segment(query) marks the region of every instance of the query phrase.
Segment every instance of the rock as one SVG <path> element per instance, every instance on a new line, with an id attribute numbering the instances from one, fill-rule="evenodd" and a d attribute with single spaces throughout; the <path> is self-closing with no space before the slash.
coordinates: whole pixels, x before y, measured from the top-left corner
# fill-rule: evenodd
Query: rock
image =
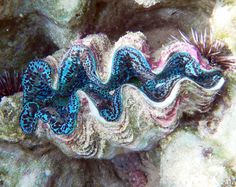
<path id="1" fill-rule="evenodd" d="M 66 26 L 74 18 L 72 17 L 76 17 L 78 22 L 81 21 L 87 12 L 86 12 L 92 4 L 89 0 L 73 0 L 69 2 L 65 2 L 64 0 L 42 1 L 43 0 L 36 1 L 22 2 L 18 0 L 16 1 L 9 0 L 11 1 L 3 1 L 0 7 L 0 20 L 7 19 L 10 17 L 23 17 L 27 15 L 28 14 L 40 14 L 42 14 L 38 16 L 44 16 L 53 21 L 57 24 Z"/>
<path id="2" fill-rule="evenodd" d="M 234 34 L 236 30 L 235 24 L 236 14 L 235 15 L 236 9 L 236 4 L 233 0 L 231 3 L 223 4 L 225 3 L 219 2 L 217 3 L 214 9 L 213 14 L 211 20 L 211 27 L 212 31 L 216 37 L 220 39 L 225 41 L 229 46 L 229 47 L 235 56 L 236 54 L 236 39 Z M 224 15 L 224 17 L 221 16 Z"/>
<path id="3" fill-rule="evenodd" d="M 161 168 L 160 173 L 161 177 L 160 186 L 163 187 L 197 187 L 201 186 L 216 187 L 221 187 L 225 182 L 230 179 L 226 169 L 223 164 L 223 160 L 218 157 L 213 148 L 208 144 L 202 140 L 197 136 L 189 132 L 181 131 L 172 136 L 170 141 L 164 149 L 163 148 L 161 159 Z"/>
<path id="4" fill-rule="evenodd" d="M 139 0 L 135 0 L 135 2 L 139 4 L 140 5 L 141 5 L 146 8 L 148 8 L 159 3 L 161 3 L 161 0 L 145 0 L 147 1 Z"/>
<path id="5" fill-rule="evenodd" d="M 128 181 L 131 186 L 134 187 L 142 187 L 146 186 L 147 182 L 147 175 L 144 169 L 142 159 L 139 154 L 135 153 L 129 153 L 131 154 L 121 155 L 120 155 L 112 159 L 112 164 L 113 163 L 118 174 L 122 179 L 124 181 Z"/>
<path id="6" fill-rule="evenodd" d="M 162 142 L 161 167 L 160 186 L 168 187 L 169 186 L 203 186 L 205 185 L 210 187 L 221 186 L 225 186 L 230 187 L 235 185 L 236 151 L 234 147 L 235 139 L 235 109 L 236 105 L 235 98 L 236 94 L 235 81 L 236 80 L 235 73 L 230 73 L 227 77 L 227 91 L 229 95 L 225 94 L 223 101 L 219 101 L 218 106 L 213 109 L 211 116 L 199 121 L 198 130 L 194 133 L 186 131 L 178 131 L 174 134 L 171 135 Z"/>
<path id="7" fill-rule="evenodd" d="M 42 157 L 38 159 L 33 156 L 32 154 L 28 153 L 27 153 L 23 150 L 17 145 L 13 145 L 1 143 L 0 146 L 0 154 L 1 158 L 0 165 L 0 182 L 2 186 L 25 186 L 29 187 L 34 186 L 45 186 L 50 177 L 53 175 L 53 171 L 52 164 L 50 160 L 47 156 Z"/>
<path id="8" fill-rule="evenodd" d="M 235 171 L 236 165 L 236 150 L 234 145 L 236 140 L 235 133 L 235 122 L 236 112 L 235 114 L 236 108 L 236 88 L 235 86 L 236 76 L 235 74 L 231 74 L 230 76 L 229 74 L 228 84 L 230 85 L 228 91 L 230 94 L 231 100 L 229 106 L 223 111 L 219 110 L 222 109 L 217 110 L 215 115 L 219 114 L 220 112 L 221 116 L 215 119 L 219 119 L 215 121 L 209 121 L 209 125 L 213 126 L 217 125 L 217 126 L 216 130 L 212 133 L 207 133 L 206 128 L 204 125 L 202 128 L 202 124 L 200 121 L 199 130 L 201 136 L 205 141 L 209 141 L 213 146 L 214 144 L 216 151 L 217 149 L 218 154 L 228 162 L 228 166 Z"/>
<path id="9" fill-rule="evenodd" d="M 21 69 L 23 65 L 27 63 L 28 61 L 33 59 L 37 57 L 40 58 L 50 54 L 57 49 L 57 46 L 48 38 L 42 33 L 42 29 L 37 25 L 33 19 L 34 16 L 30 15 L 22 18 L 10 18 L 6 20 L 1 20 L 0 29 L 0 41 L 1 39 L 0 48 L 0 73 L 2 69 Z M 31 26 L 35 24 L 37 26 Z"/>
<path id="10" fill-rule="evenodd" d="M 76 18 L 77 24 L 79 25 L 85 17 L 86 14 L 92 3 L 92 1 L 88 0 L 72 0 L 69 2 L 62 0 L 58 0 L 48 1 L 46 2 L 42 0 L 37 1 L 31 2 L 31 6 L 32 6 L 34 11 L 38 11 L 39 12 L 48 18 L 52 20 L 57 24 L 67 26 L 72 20 Z"/>
<path id="11" fill-rule="evenodd" d="M 2 42 L 2 53 L 0 50 L 0 68 L 21 67 L 34 57 L 42 57 L 51 54 L 57 50 L 68 46 L 70 42 L 78 35 L 82 37 L 86 34 L 90 34 L 102 32 L 107 34 L 112 40 L 116 40 L 127 31 L 141 31 L 145 33 L 151 41 L 156 41 L 152 47 L 160 47 L 168 38 L 170 34 L 176 35 L 179 29 L 188 33 L 191 27 L 201 30 L 205 28 L 209 28 L 209 18 L 214 6 L 214 1 L 200 1 L 197 3 L 194 1 L 187 2 L 183 1 L 139 1 L 130 0 L 114 1 L 98 0 L 94 1 L 88 0 L 74 0 L 65 3 L 63 0 L 43 1 L 4 1 L 0 6 L 0 14 L 1 28 L 0 38 Z M 125 24 L 122 23 L 124 18 L 128 18 Z M 160 6 L 152 6 L 157 3 Z M 148 9 L 145 7 L 152 7 L 152 9 Z M 31 36 L 26 38 L 24 36 Z M 160 35 L 157 37 L 154 35 Z"/>
<path id="12" fill-rule="evenodd" d="M 19 127 L 19 116 L 21 112 L 20 112 L 22 109 L 22 93 L 18 93 L 14 95 L 9 97 L 3 97 L 1 102 L 0 103 L 0 140 L 3 141 L 3 140 L 9 142 L 19 142 L 19 140 L 22 140 L 24 136 L 20 128 Z"/>
<path id="13" fill-rule="evenodd" d="M 165 26 L 165 33 L 169 33 L 173 32 L 173 30 L 177 33 L 179 29 L 187 33 L 189 32 L 191 27 L 200 30 L 204 30 L 205 28 L 209 28 L 209 18 L 214 7 L 215 3 L 214 1 L 187 1 L 189 2 L 181 1 L 158 1 L 154 0 L 142 1 L 141 0 L 137 1 L 129 0 L 130 1 L 123 0 L 118 2 L 116 1 L 108 1 L 100 0 L 96 2 L 94 8 L 88 13 L 93 16 L 86 21 L 86 25 L 80 25 L 80 29 L 86 31 L 87 34 L 91 34 L 99 32 L 106 33 L 111 39 L 116 40 L 127 31 L 140 31 L 146 34 L 146 32 L 155 32 L 157 35 L 161 29 Z M 161 36 L 155 38 L 161 39 Z M 147 9 L 146 7 L 152 7 Z M 124 19 L 126 20 L 124 25 Z M 152 37 L 156 37 L 153 34 Z M 111 16 L 112 18 L 112 24 L 111 21 Z"/>
<path id="14" fill-rule="evenodd" d="M 151 131 L 150 126 L 144 127 L 147 129 L 136 145 L 142 144 L 143 148 L 147 145 L 152 144 L 149 151 L 127 154 L 131 149 L 117 148 L 116 144 L 108 145 L 102 141 L 102 147 L 112 147 L 104 152 L 99 158 L 112 157 L 117 154 L 121 154 L 110 160 L 95 159 L 97 160 L 74 159 L 61 152 L 58 147 L 71 157 L 78 150 L 68 151 L 59 140 L 53 141 L 55 137 L 50 137 L 50 133 L 43 128 L 38 133 L 38 137 L 30 137 L 24 136 L 19 127 L 18 120 L 21 109 L 21 93 L 3 98 L 0 105 L 0 186 L 121 186 L 176 187 L 193 186 L 218 186 L 231 187 L 235 186 L 236 176 L 235 124 L 235 76 L 232 72 L 224 73 L 227 81 L 224 91 L 220 92 L 210 111 L 196 116 L 190 114 L 180 119 L 180 128 L 167 129 L 166 131 Z M 109 55 L 112 49 L 120 46 L 123 42 L 127 44 L 130 42 L 143 52 L 156 69 L 158 65 L 159 55 L 162 56 L 161 51 L 170 45 L 168 41 L 170 35 L 177 36 L 180 29 L 189 35 L 191 27 L 201 32 L 210 28 L 216 38 L 224 40 L 229 46 L 234 55 L 236 54 L 235 43 L 235 26 L 234 22 L 235 16 L 235 2 L 229 0 L 219 3 L 213 0 L 188 1 L 184 0 L 173 1 L 169 0 L 80 0 L 62 1 L 64 0 L 41 1 L 2 0 L 0 4 L 0 72 L 4 69 L 20 69 L 29 61 L 35 58 L 42 58 L 48 56 L 46 60 L 56 68 L 70 45 L 77 38 L 96 52 L 97 58 L 100 64 L 98 71 L 104 80 L 107 76 L 105 69 L 105 62 L 111 58 Z M 128 135 L 133 134 L 136 139 L 138 133 L 149 121 L 144 120 L 143 126 L 139 128 L 132 128 Z M 133 121 L 136 121 L 135 110 L 139 110 L 139 104 L 133 108 Z M 96 141 L 100 141 L 101 131 L 93 136 Z M 161 147 L 155 147 L 160 138 L 165 139 L 159 143 Z M 113 137 L 109 137 L 106 141 L 110 142 Z M 95 33 L 104 33 L 96 35 L 88 35 Z M 154 134 L 146 134 L 149 130 Z M 159 133 L 160 137 L 153 139 Z M 132 39 L 138 41 L 132 43 Z M 172 130 L 177 131 L 172 134 Z M 116 41 L 121 37 L 118 43 Z M 187 49 L 182 45 L 183 49 Z M 221 94 L 223 98 L 219 98 Z"/>
<path id="15" fill-rule="evenodd" d="M 36 146 L 30 149 L 23 148 L 18 145 L 2 143 L 1 141 L 0 146 L 0 186 L 25 186 L 29 187 L 38 186 L 82 186 L 101 186 L 122 187 L 128 186 L 119 179 L 114 172 L 112 164 L 107 161 L 96 161 L 76 160 L 72 160 L 64 156 L 50 144 L 43 144 L 43 146 Z"/>

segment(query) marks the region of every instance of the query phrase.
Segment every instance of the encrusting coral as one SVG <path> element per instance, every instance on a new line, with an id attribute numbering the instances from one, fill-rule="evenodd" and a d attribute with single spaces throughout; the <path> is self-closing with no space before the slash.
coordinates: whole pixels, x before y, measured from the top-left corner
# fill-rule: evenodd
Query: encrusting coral
<path id="1" fill-rule="evenodd" d="M 24 107 L 20 119 L 20 124 L 24 133 L 30 134 L 36 131 L 38 135 L 49 138 L 68 155 L 75 157 L 85 157 L 110 158 L 116 154 L 133 150 L 144 150 L 149 148 L 158 140 L 175 129 L 183 113 L 206 112 L 213 101 L 215 96 L 224 84 L 223 74 L 219 68 L 212 67 L 210 63 L 200 55 L 201 51 L 195 46 L 187 42 L 176 41 L 161 51 L 159 61 L 153 62 L 146 57 L 150 54 L 144 34 L 139 33 L 129 33 L 124 36 L 110 49 L 110 43 L 105 35 L 92 35 L 76 41 L 64 56 L 58 68 L 45 60 L 35 60 L 30 62 L 23 76 L 23 101 Z"/>

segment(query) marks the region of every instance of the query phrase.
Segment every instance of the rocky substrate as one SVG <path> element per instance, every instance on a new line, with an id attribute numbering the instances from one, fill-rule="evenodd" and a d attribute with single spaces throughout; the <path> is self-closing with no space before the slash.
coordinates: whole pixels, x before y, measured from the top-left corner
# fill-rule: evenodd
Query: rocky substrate
<path id="1" fill-rule="evenodd" d="M 133 152 L 116 156 L 108 160 L 100 159 L 78 159 L 66 156 L 61 150 L 47 139 L 39 136 L 25 136 L 19 127 L 18 119 L 22 108 L 22 93 L 17 93 L 12 96 L 4 97 L 0 103 L 0 186 L 112 186 L 127 186 L 140 187 L 144 186 L 157 187 L 234 187 L 236 183 L 236 151 L 235 147 L 236 137 L 235 123 L 236 115 L 236 78 L 235 73 L 230 72 L 226 74 L 227 83 L 222 94 L 209 112 L 200 116 L 183 116 L 177 129 L 157 142 L 152 148 L 147 151 Z M 78 38 L 83 38 L 89 34 L 104 32 L 110 40 L 112 44 L 129 31 L 141 31 L 147 37 L 152 53 L 168 42 L 171 34 L 177 37 L 179 30 L 189 33 L 191 27 L 203 32 L 205 28 L 212 28 L 216 37 L 227 42 L 232 52 L 236 55 L 235 44 L 236 38 L 232 34 L 236 28 L 234 23 L 235 15 L 235 5 L 230 1 L 225 1 L 221 3 L 211 0 L 206 1 L 164 0 L 127 0 L 116 1 L 100 0 L 93 1 L 87 0 L 78 0 L 66 1 L 60 0 L 46 1 L 24 1 L 2 0 L 0 4 L 0 71 L 7 69 L 21 69 L 30 59 L 47 57 L 59 61 L 61 56 L 72 41 Z M 227 13 L 224 22 L 219 24 L 219 16 L 223 13 Z"/>

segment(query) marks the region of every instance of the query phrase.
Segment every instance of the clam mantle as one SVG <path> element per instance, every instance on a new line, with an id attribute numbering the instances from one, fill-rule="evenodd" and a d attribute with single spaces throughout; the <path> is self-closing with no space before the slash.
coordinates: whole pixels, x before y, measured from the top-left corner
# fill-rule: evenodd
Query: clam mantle
<path id="1" fill-rule="evenodd" d="M 31 61 L 23 77 L 24 108 L 20 118 L 20 124 L 24 133 L 29 134 L 36 132 L 37 135 L 48 139 L 58 146 L 67 155 L 78 158 L 82 157 L 89 158 L 110 158 L 117 154 L 132 151 L 146 150 L 150 148 L 176 128 L 183 113 L 206 112 L 224 83 L 224 79 L 219 69 L 211 67 L 194 46 L 185 42 L 176 41 L 161 50 L 158 62 L 152 59 L 145 37 L 142 33 L 128 33 L 122 37 L 112 46 L 108 38 L 102 34 L 90 35 L 83 39 L 76 40 L 58 63 L 52 56 L 42 60 Z"/>

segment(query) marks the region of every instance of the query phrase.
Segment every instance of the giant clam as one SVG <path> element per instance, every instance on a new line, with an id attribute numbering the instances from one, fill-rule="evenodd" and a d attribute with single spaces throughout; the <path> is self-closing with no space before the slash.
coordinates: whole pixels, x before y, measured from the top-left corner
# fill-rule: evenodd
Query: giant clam
<path id="1" fill-rule="evenodd" d="M 23 103 L 24 107 L 20 119 L 20 124 L 24 133 L 31 134 L 35 132 L 41 137 L 45 137 L 53 142 L 67 155 L 78 158 L 82 157 L 89 158 L 110 158 L 117 154 L 130 151 L 146 150 L 153 146 L 156 142 L 171 132 L 178 126 L 178 122 L 183 113 L 206 112 L 225 82 L 221 69 L 212 66 L 208 61 L 201 56 L 201 51 L 195 46 L 185 41 L 176 41 L 160 51 L 159 61 L 150 58 L 150 52 L 144 34 L 139 33 L 129 33 L 122 37 L 112 47 L 107 37 L 103 35 L 91 35 L 83 39 L 75 41 L 64 56 L 60 64 L 53 64 L 46 60 L 35 60 L 30 62 L 23 75 Z"/>

